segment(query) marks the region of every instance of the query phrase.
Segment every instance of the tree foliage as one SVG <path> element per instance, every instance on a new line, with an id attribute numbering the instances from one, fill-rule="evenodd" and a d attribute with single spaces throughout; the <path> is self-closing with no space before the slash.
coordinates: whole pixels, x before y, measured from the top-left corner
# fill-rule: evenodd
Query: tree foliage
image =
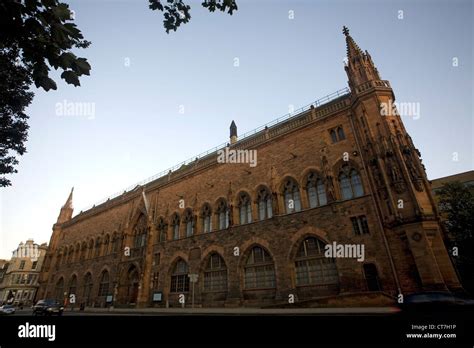
<path id="1" fill-rule="evenodd" d="M 437 193 L 439 200 L 440 211 L 448 234 L 448 243 L 451 250 L 455 246 L 458 250 L 457 254 L 453 258 L 457 267 L 464 286 L 474 294 L 474 278 L 473 280 L 474 269 L 474 188 L 469 188 L 459 182 L 453 182 L 449 183 L 445 183 Z"/>
<path id="2" fill-rule="evenodd" d="M 26 152 L 25 144 L 28 136 L 28 115 L 24 112 L 31 102 L 34 95 L 28 90 L 31 84 L 46 91 L 57 89 L 57 85 L 50 75 L 51 68 L 61 71 L 60 77 L 68 84 L 80 87 L 80 76 L 90 75 L 91 67 L 86 59 L 75 55 L 71 50 L 85 48 L 91 44 L 85 40 L 81 32 L 73 22 L 74 16 L 68 5 L 57 0 L 0 0 L 0 7 L 0 150 L 0 187 L 12 184 L 5 176 L 16 172 L 17 158 Z M 191 19 L 189 6 L 181 0 L 149 0 L 150 9 L 163 12 L 164 18 L 163 24 L 167 32 L 174 30 Z M 211 12 L 218 10 L 231 14 L 238 8 L 234 0 L 205 0 L 200 4 Z"/>
<path id="3" fill-rule="evenodd" d="M 171 30 L 176 31 L 181 24 L 186 23 L 191 19 L 190 11 L 191 7 L 182 0 L 149 0 L 149 9 L 161 11 L 164 13 L 164 19 L 163 24 L 167 34 Z M 205 0 L 200 4 L 205 8 L 206 8 L 211 12 L 219 11 L 226 12 L 231 15 L 238 9 L 235 0 Z"/>
<path id="4" fill-rule="evenodd" d="M 19 163 L 14 154 L 23 155 L 26 150 L 25 143 L 27 139 L 28 126 L 27 122 L 28 118 L 24 111 L 31 101 L 33 97 L 33 93 L 29 91 L 31 81 L 29 72 L 24 66 L 14 64 L 17 53 L 13 50 L 7 51 L 0 51 L 0 174 L 10 174 L 16 172 L 15 166 Z M 10 181 L 3 175 L 0 178 L 0 186 L 6 186 L 10 185 Z"/>

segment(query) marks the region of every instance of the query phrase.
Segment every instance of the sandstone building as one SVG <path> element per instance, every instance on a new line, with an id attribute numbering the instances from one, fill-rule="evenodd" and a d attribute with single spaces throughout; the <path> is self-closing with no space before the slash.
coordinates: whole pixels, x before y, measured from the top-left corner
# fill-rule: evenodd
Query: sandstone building
<path id="1" fill-rule="evenodd" d="M 47 249 L 46 243 L 39 245 L 29 238 L 25 243 L 21 242 L 18 247 L 13 253 L 11 260 L 3 264 L 0 273 L 0 304 L 9 303 L 17 305 L 29 306 L 33 304 L 39 285 L 40 270 L 41 270 Z"/>
<path id="2" fill-rule="evenodd" d="M 41 296 L 61 299 L 73 294 L 79 306 L 181 306 L 180 298 L 189 306 L 193 298 L 196 306 L 260 306 L 287 303 L 292 294 L 297 303 L 330 299 L 336 303 L 350 297 L 362 301 L 372 295 L 381 297 L 435 289 L 453 291 L 461 287 L 444 244 L 438 214 L 420 156 L 397 113 L 382 116 L 381 107 L 393 103 L 395 96 L 388 81 L 382 80 L 368 52 L 363 52 L 344 28 L 347 50 L 346 71 L 350 87 L 302 109 L 298 114 L 268 125 L 247 136 L 238 138 L 236 124 L 232 123 L 228 151 L 241 150 L 243 157 L 257 150 L 257 166 L 232 161 L 232 157 L 221 163 L 217 149 L 72 217 L 72 191 L 55 224 L 42 277 Z M 335 243 L 339 245 L 364 245 L 364 261 L 351 257 L 325 257 L 325 245 Z"/>

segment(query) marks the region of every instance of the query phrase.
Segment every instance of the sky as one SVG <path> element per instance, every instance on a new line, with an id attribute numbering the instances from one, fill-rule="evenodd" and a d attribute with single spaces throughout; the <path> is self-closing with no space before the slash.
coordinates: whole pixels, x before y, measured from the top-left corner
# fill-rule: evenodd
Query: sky
<path id="1" fill-rule="evenodd" d="M 18 173 L 11 176 L 12 186 L 0 189 L 0 258 L 8 258 L 20 242 L 32 237 L 38 243 L 49 242 L 53 225 L 70 191 L 74 187 L 74 214 L 102 199 L 228 140 L 230 122 L 235 120 L 240 135 L 329 94 L 348 85 L 343 65 L 346 50 L 342 27 L 346 25 L 359 46 L 370 53 L 382 78 L 390 81 L 398 102 L 415 103 L 420 107 L 419 117 L 403 117 L 404 124 L 420 151 L 430 180 L 474 169 L 473 122 L 473 6 L 471 0 L 385 0 L 237 0 L 239 8 L 232 16 L 222 13 L 210 13 L 200 6 L 201 1 L 190 0 L 192 20 L 168 35 L 162 25 L 162 14 L 149 9 L 147 0 L 72 0 L 67 2 L 75 13 L 75 21 L 86 39 L 92 42 L 90 48 L 74 51 L 79 56 L 87 58 L 92 67 L 91 75 L 82 77 L 80 87 L 69 86 L 54 73 L 59 89 L 47 92 L 33 88 L 35 97 L 27 112 L 30 117 L 27 153 L 19 159 Z"/>

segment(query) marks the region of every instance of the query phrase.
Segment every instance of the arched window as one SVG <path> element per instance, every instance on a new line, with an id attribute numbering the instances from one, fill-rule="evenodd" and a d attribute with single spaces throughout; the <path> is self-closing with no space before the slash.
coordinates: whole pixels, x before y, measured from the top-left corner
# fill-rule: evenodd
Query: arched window
<path id="1" fill-rule="evenodd" d="M 93 255 L 94 241 L 92 238 L 89 242 L 88 249 L 88 254 L 87 258 L 90 259 L 92 259 Z"/>
<path id="2" fill-rule="evenodd" d="M 77 279 L 76 275 L 73 275 L 70 281 L 69 286 L 69 290 L 68 294 L 76 296 L 77 286 Z"/>
<path id="3" fill-rule="evenodd" d="M 120 246 L 120 240 L 118 234 L 115 232 L 114 232 L 112 240 L 112 252 L 115 253 L 117 252 Z"/>
<path id="4" fill-rule="evenodd" d="M 80 260 L 83 261 L 84 261 L 86 257 L 87 248 L 87 244 L 88 243 L 84 242 L 83 241 L 81 249 L 81 253 Z"/>
<path id="5" fill-rule="evenodd" d="M 147 224 L 147 220 L 144 214 L 142 214 L 139 218 L 136 225 L 134 229 L 134 248 L 141 248 L 145 246 L 148 229 Z"/>
<path id="6" fill-rule="evenodd" d="M 339 176 L 339 180 L 341 191 L 341 195 L 344 200 L 362 196 L 364 193 L 363 187 L 360 175 L 355 169 L 351 169 L 347 166 L 344 166 Z"/>
<path id="7" fill-rule="evenodd" d="M 300 194 L 298 185 L 295 180 L 290 178 L 285 181 L 283 193 L 284 195 L 286 213 L 297 212 L 301 210 L 301 205 Z"/>
<path id="8" fill-rule="evenodd" d="M 313 207 L 321 206 L 327 204 L 327 200 L 325 188 L 323 181 L 318 177 L 316 173 L 312 172 L 307 175 L 306 189 L 310 208 L 315 208 Z"/>
<path id="9" fill-rule="evenodd" d="M 207 233 L 212 231 L 212 210 L 210 205 L 206 203 L 206 204 L 203 205 L 201 213 L 202 221 L 202 229 L 203 233 Z"/>
<path id="10" fill-rule="evenodd" d="M 69 248 L 68 254 L 68 258 L 67 263 L 69 264 L 73 262 L 74 251 L 74 247 L 72 244 Z"/>
<path id="11" fill-rule="evenodd" d="M 193 235 L 194 233 L 194 216 L 191 209 L 186 209 L 186 210 L 184 214 L 183 221 L 185 225 L 186 231 L 186 237 L 189 237 Z"/>
<path id="12" fill-rule="evenodd" d="M 337 139 L 337 135 L 335 130 L 333 128 L 330 132 L 331 139 L 332 143 L 336 143 L 338 141 Z"/>
<path id="13" fill-rule="evenodd" d="M 110 251 L 109 248 L 110 240 L 110 236 L 107 234 L 104 241 L 104 246 L 103 255 L 106 256 L 108 255 Z"/>
<path id="14" fill-rule="evenodd" d="M 217 205 L 216 213 L 218 217 L 219 227 L 220 230 L 228 228 L 229 224 L 229 209 L 227 203 L 224 199 L 220 199 Z"/>
<path id="15" fill-rule="evenodd" d="M 109 273 L 105 270 L 104 270 L 101 275 L 99 286 L 98 296 L 107 296 L 109 292 Z"/>
<path id="16" fill-rule="evenodd" d="M 245 277 L 245 289 L 274 288 L 275 286 L 275 273 L 273 260 L 266 250 L 258 246 L 254 246 L 249 255 L 244 269 Z"/>
<path id="17" fill-rule="evenodd" d="M 273 216 L 272 200 L 272 196 L 269 190 L 265 187 L 261 187 L 258 191 L 257 199 L 258 205 L 259 216 L 259 220 L 262 220 L 270 218 Z"/>
<path id="18" fill-rule="evenodd" d="M 55 289 L 55 298 L 61 303 L 63 302 L 64 298 L 64 278 L 62 277 L 57 281 Z"/>
<path id="19" fill-rule="evenodd" d="M 342 140 L 346 139 L 345 138 L 345 135 L 342 127 L 338 127 L 337 129 L 337 133 L 339 141 Z"/>
<path id="20" fill-rule="evenodd" d="M 62 259 L 63 264 L 67 264 L 68 262 L 68 253 L 69 249 L 66 245 L 64 248 L 63 254 L 64 252 L 63 261 Z"/>
<path id="21" fill-rule="evenodd" d="M 189 292 L 189 286 L 188 267 L 187 263 L 183 260 L 179 259 L 176 263 L 171 276 L 171 281 L 170 292 L 174 293 L 185 292 Z"/>
<path id="22" fill-rule="evenodd" d="M 161 217 L 160 217 L 157 224 L 157 227 L 159 239 L 160 242 L 163 242 L 167 240 L 167 226 L 163 218 Z"/>
<path id="23" fill-rule="evenodd" d="M 180 219 L 178 214 L 176 212 L 173 216 L 172 221 L 173 238 L 174 240 L 178 240 L 180 237 Z"/>
<path id="24" fill-rule="evenodd" d="M 245 192 L 241 192 L 239 195 L 239 203 L 238 201 L 239 212 L 240 224 L 252 223 L 251 201 L 250 196 Z"/>
<path id="25" fill-rule="evenodd" d="M 91 296 L 92 292 L 93 283 L 91 273 L 87 273 L 84 278 L 83 287 L 83 299 L 87 305 L 90 303 Z"/>
<path id="26" fill-rule="evenodd" d="M 216 253 L 212 253 L 208 259 L 204 273 L 204 291 L 223 291 L 227 290 L 227 269 L 224 261 L 222 257 Z"/>
<path id="27" fill-rule="evenodd" d="M 57 253 L 57 255 L 55 269 L 58 270 L 60 266 L 62 261 L 62 256 L 63 256 L 62 254 L 63 252 L 60 248 Z"/>
<path id="28" fill-rule="evenodd" d="M 80 255 L 81 247 L 79 243 L 77 245 L 76 243 L 75 252 L 75 257 L 74 261 L 77 262 L 81 261 L 80 260 Z"/>
<path id="29" fill-rule="evenodd" d="M 101 242 L 100 237 L 96 240 L 95 245 L 95 252 L 94 257 L 98 257 L 101 256 Z"/>
<path id="30" fill-rule="evenodd" d="M 301 244 L 297 252 L 295 263 L 296 273 L 296 286 L 313 285 L 319 285 L 338 284 L 338 273 L 334 259 L 325 257 L 325 243 L 314 237 L 311 237 L 304 240 Z"/>

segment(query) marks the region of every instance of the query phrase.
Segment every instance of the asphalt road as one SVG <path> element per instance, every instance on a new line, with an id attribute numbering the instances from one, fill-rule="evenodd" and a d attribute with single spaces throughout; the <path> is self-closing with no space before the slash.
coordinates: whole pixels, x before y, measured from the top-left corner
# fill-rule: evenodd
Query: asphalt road
<path id="1" fill-rule="evenodd" d="M 211 316 L 215 315 L 224 316 L 254 315 L 258 316 L 267 315 L 292 315 L 303 316 L 307 315 L 342 316 L 386 316 L 397 312 L 391 307 L 369 307 L 365 308 L 306 308 L 284 309 L 237 308 L 157 308 L 135 309 L 88 309 L 85 311 L 65 309 L 63 316 L 158 316 L 178 316 L 207 315 Z M 32 311 L 29 307 L 22 310 L 17 309 L 16 313 L 7 316 L 32 316 Z"/>

